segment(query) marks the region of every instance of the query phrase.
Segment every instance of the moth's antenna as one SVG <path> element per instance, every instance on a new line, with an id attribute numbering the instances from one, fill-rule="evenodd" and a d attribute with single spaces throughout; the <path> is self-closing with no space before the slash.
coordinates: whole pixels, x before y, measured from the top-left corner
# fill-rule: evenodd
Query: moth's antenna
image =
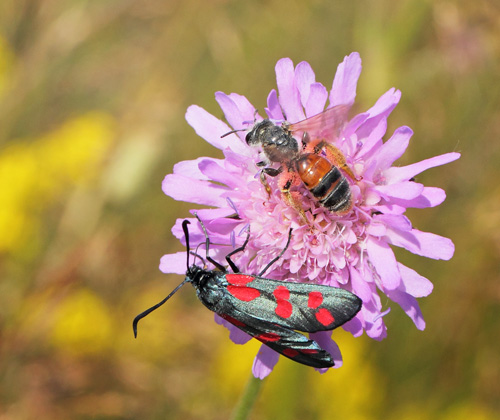
<path id="1" fill-rule="evenodd" d="M 160 302 L 135 317 L 133 321 L 133 330 L 135 338 L 137 338 L 137 326 L 139 321 L 161 306 L 173 295 L 187 282 L 190 281 L 189 274 L 189 259 L 190 251 L 189 238 L 189 234 L 187 225 L 191 223 L 187 220 L 183 220 L 182 226 L 184 233 L 186 241 L 187 257 L 187 274 L 185 280 L 180 284 L 164 299 Z"/>
<path id="2" fill-rule="evenodd" d="M 182 224 L 183 231 L 185 236 L 186 243 L 187 257 L 186 268 L 187 266 L 187 271 L 189 271 L 189 257 L 190 253 L 189 238 L 189 232 L 187 226 L 189 224 L 190 224 L 189 220 L 184 220 Z"/>
<path id="3" fill-rule="evenodd" d="M 190 277 L 186 277 L 186 279 L 181 283 L 164 299 L 160 302 L 143 312 L 134 318 L 133 323 L 133 329 L 135 338 L 137 338 L 137 326 L 139 321 L 155 310 L 161 306 L 173 295 L 187 282 L 190 281 Z"/>

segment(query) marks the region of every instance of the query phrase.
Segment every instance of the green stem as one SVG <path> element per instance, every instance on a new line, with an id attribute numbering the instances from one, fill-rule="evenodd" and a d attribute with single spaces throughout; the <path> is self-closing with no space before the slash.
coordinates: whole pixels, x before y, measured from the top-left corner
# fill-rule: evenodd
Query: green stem
<path id="1" fill-rule="evenodd" d="M 246 420 L 249 416 L 253 408 L 258 396 L 263 380 L 256 378 L 251 374 L 250 378 L 243 393 L 240 398 L 238 403 L 232 414 L 231 420 Z"/>

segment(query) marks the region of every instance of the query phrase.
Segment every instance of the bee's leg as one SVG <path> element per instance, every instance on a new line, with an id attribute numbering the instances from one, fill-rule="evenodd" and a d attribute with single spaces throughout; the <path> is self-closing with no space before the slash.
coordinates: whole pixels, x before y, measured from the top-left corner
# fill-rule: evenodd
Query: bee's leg
<path id="1" fill-rule="evenodd" d="M 307 145 L 309 144 L 311 140 L 310 136 L 308 132 L 304 132 L 302 136 L 302 148 L 305 149 L 306 149 Z"/>
<path id="2" fill-rule="evenodd" d="M 356 181 L 361 181 L 361 178 L 356 177 L 351 168 L 347 165 L 346 160 L 344 155 L 338 148 L 331 144 L 323 140 L 320 140 L 311 144 L 312 151 L 317 154 L 324 150 L 327 158 L 331 163 L 337 166 L 347 174 L 352 179 Z"/>
<path id="3" fill-rule="evenodd" d="M 306 223 L 309 224 L 309 222 L 305 214 L 305 212 L 301 204 L 301 197 L 299 192 L 295 191 L 290 191 L 293 186 L 297 186 L 301 184 L 301 181 L 297 173 L 288 171 L 285 171 L 280 177 L 278 181 L 279 186 L 284 200 L 287 204 L 295 209 L 301 216 Z"/>
<path id="4" fill-rule="evenodd" d="M 282 171 L 282 167 L 278 168 L 280 169 L 268 168 L 263 168 L 260 173 L 260 180 L 267 192 L 269 198 L 271 195 L 272 191 L 267 181 L 266 176 L 267 175 L 273 177 L 275 177 L 279 175 Z"/>

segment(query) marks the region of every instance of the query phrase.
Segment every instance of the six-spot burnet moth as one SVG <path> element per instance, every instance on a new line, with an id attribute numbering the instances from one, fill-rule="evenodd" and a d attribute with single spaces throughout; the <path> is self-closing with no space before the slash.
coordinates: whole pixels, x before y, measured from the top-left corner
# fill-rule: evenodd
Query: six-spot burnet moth
<path id="1" fill-rule="evenodd" d="M 188 225 L 189 221 L 185 220 L 182 225 L 186 240 L 187 256 L 187 269 L 185 279 L 162 301 L 137 316 L 133 322 L 134 334 L 137 338 L 137 325 L 140 320 L 162 305 L 186 283 L 191 283 L 195 289 L 199 299 L 208 309 L 284 356 L 294 361 L 317 368 L 326 368 L 334 366 L 334 362 L 330 354 L 320 347 L 318 343 L 295 330 L 306 332 L 314 332 L 332 330 L 342 325 L 354 317 L 361 308 L 361 300 L 354 294 L 343 289 L 321 285 L 280 281 L 263 278 L 264 273 L 280 258 L 289 246 L 292 230 L 290 229 L 288 240 L 283 250 L 256 275 L 242 274 L 232 260 L 231 256 L 244 250 L 249 240 L 249 234 L 244 244 L 227 255 L 226 260 L 234 273 L 229 273 L 225 267 L 209 256 L 210 241 L 205 226 L 196 214 L 206 238 L 206 259 L 219 270 L 208 270 L 202 257 L 190 251 Z M 189 263 L 190 253 L 201 259 L 205 268 Z"/>

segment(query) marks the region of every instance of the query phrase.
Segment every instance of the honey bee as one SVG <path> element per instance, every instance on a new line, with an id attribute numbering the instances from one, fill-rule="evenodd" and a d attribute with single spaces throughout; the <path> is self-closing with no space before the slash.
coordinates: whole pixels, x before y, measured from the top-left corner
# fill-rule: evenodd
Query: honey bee
<path id="1" fill-rule="evenodd" d="M 246 134 L 246 143 L 253 146 L 261 146 L 266 159 L 256 164 L 261 167 L 260 178 L 269 196 L 272 192 L 265 176 L 275 177 L 279 175 L 278 184 L 285 202 L 297 210 L 307 223 L 305 212 L 302 206 L 300 193 L 290 189 L 304 184 L 320 204 L 336 214 L 341 215 L 347 214 L 353 207 L 350 185 L 343 172 L 353 180 L 358 180 L 347 164 L 343 153 L 332 144 L 338 137 L 343 126 L 347 120 L 347 116 L 350 106 L 346 105 L 337 105 L 302 121 L 293 124 L 285 122 L 278 126 L 268 119 L 256 122 L 251 130 Z M 294 136 L 301 136 L 302 148 Z M 280 168 L 270 167 L 274 163 L 280 163 Z"/>

